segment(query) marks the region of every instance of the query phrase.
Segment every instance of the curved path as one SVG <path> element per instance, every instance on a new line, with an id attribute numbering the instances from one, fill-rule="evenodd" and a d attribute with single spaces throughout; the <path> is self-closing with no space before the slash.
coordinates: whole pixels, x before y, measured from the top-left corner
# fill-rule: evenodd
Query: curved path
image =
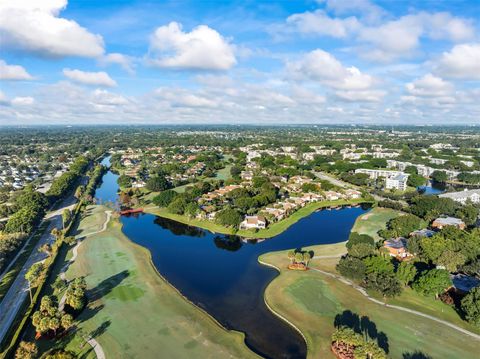
<path id="1" fill-rule="evenodd" d="M 355 289 L 359 292 L 369 300 L 373 302 L 389 308 L 395 309 L 415 315 L 423 317 L 445 325 L 472 337 L 480 341 L 480 335 L 469 331 L 461 327 L 444 320 L 438 318 L 418 311 L 403 307 L 394 305 L 387 304 L 381 301 L 371 297 L 365 290 L 365 289 L 355 284 L 349 280 L 341 276 L 328 272 L 315 268 L 310 267 L 310 269 L 316 271 L 325 275 L 336 279 L 347 285 L 348 285 Z"/>
<path id="2" fill-rule="evenodd" d="M 81 235 L 72 251 L 72 257 L 65 265 L 62 269 L 60 276 L 61 280 L 66 280 L 65 272 L 68 268 L 76 259 L 78 255 L 78 250 L 84 238 L 93 235 L 100 233 L 106 230 L 107 226 L 112 214 L 112 211 L 105 211 L 106 215 L 106 219 L 101 229 L 84 235 Z M 87 339 L 87 343 L 94 349 L 97 359 L 105 359 L 106 357 L 102 347 L 94 338 Z M 62 311 L 65 305 L 66 295 L 64 294 L 61 299 L 58 306 L 60 311 Z"/>

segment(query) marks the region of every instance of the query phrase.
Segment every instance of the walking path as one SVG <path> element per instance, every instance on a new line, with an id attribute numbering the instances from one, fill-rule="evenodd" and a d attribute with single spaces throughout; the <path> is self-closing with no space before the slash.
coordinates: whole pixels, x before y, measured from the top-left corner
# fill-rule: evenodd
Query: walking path
<path id="1" fill-rule="evenodd" d="M 341 254 L 331 255 L 327 255 L 315 256 L 314 255 L 312 259 L 324 259 L 335 258 L 339 258 L 345 255 L 347 253 L 339 253 Z"/>
<path id="2" fill-rule="evenodd" d="M 347 285 L 348 285 L 355 289 L 359 292 L 369 300 L 373 302 L 389 308 L 395 309 L 415 315 L 423 317 L 445 325 L 472 337 L 480 341 L 480 335 L 476 334 L 456 325 L 449 322 L 427 314 L 407 308 L 399 306 L 387 304 L 368 295 L 364 288 L 357 285 L 341 276 L 315 268 L 309 268 L 325 275 L 336 279 Z"/>
<path id="3" fill-rule="evenodd" d="M 112 215 L 112 211 L 105 211 L 106 215 L 106 219 L 101 229 L 84 235 L 81 235 L 72 251 L 72 256 L 70 260 L 64 265 L 60 274 L 60 278 L 66 281 L 66 277 L 65 273 L 68 268 L 76 259 L 78 255 L 78 250 L 84 238 L 100 233 L 106 230 L 108 224 Z M 103 349 L 99 343 L 93 338 L 88 338 L 87 343 L 94 349 L 97 359 L 105 359 L 105 355 Z M 66 294 L 64 294 L 61 299 L 58 306 L 59 310 L 63 311 L 65 303 L 66 298 Z"/>

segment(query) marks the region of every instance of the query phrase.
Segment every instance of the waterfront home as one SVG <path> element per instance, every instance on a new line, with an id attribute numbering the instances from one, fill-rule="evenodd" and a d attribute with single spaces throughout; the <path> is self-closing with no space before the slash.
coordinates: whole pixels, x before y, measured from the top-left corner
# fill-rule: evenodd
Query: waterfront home
<path id="1" fill-rule="evenodd" d="M 325 191 L 324 194 L 325 199 L 329 201 L 334 201 L 339 199 L 343 197 L 342 196 L 340 193 L 333 191 Z"/>
<path id="2" fill-rule="evenodd" d="M 308 192 L 310 193 L 306 193 L 300 198 L 305 202 L 317 202 L 323 199 L 324 198 L 320 195 L 315 193 Z"/>
<path id="3" fill-rule="evenodd" d="M 466 190 L 466 189 L 463 191 L 447 193 L 439 195 L 439 197 L 444 198 L 449 198 L 464 205 L 468 202 L 466 201 L 470 201 L 475 204 L 476 204 L 480 203 L 480 189 Z"/>
<path id="4" fill-rule="evenodd" d="M 282 208 L 266 207 L 264 211 L 266 213 L 270 215 L 277 221 L 278 221 L 282 220 L 285 216 L 286 211 Z"/>
<path id="5" fill-rule="evenodd" d="M 454 226 L 460 229 L 465 229 L 465 223 L 461 220 L 457 218 L 451 217 L 446 217 L 442 218 L 438 218 L 433 221 L 431 226 L 432 228 L 441 229 L 447 226 Z"/>
<path id="6" fill-rule="evenodd" d="M 407 239 L 403 237 L 397 237 L 399 238 L 394 238 L 384 241 L 384 245 L 383 245 L 388 251 L 389 255 L 400 259 L 403 259 L 408 258 L 413 256 L 408 252 L 407 247 Z"/>
<path id="7" fill-rule="evenodd" d="M 265 229 L 266 227 L 266 220 L 263 216 L 256 215 L 252 216 L 245 216 L 244 222 L 243 220 L 240 225 L 240 229 Z"/>
<path id="8" fill-rule="evenodd" d="M 345 196 L 349 199 L 357 199 L 361 198 L 361 192 L 356 190 L 350 189 L 348 189 L 344 191 Z"/>

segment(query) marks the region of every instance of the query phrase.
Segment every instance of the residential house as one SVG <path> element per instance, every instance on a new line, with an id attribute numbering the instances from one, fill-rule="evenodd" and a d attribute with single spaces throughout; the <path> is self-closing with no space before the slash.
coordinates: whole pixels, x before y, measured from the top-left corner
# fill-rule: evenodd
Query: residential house
<path id="1" fill-rule="evenodd" d="M 243 220 L 240 225 L 240 229 L 262 229 L 266 228 L 267 222 L 266 224 L 266 220 L 263 216 L 256 215 L 252 216 L 245 216 L 244 222 Z"/>
<path id="2" fill-rule="evenodd" d="M 465 229 L 465 223 L 461 220 L 457 218 L 451 217 L 446 217 L 442 218 L 442 217 L 434 220 L 431 225 L 432 228 L 441 229 L 447 226 L 454 226 L 460 229 Z"/>
<path id="3" fill-rule="evenodd" d="M 403 237 L 397 237 L 399 238 L 394 238 L 384 241 L 384 248 L 386 248 L 391 256 L 401 259 L 404 259 L 413 256 L 408 252 L 407 247 L 407 239 Z"/>
<path id="4" fill-rule="evenodd" d="M 357 199 L 361 198 L 361 192 L 356 190 L 350 189 L 348 189 L 344 191 L 345 197 L 347 197 L 349 199 Z"/>

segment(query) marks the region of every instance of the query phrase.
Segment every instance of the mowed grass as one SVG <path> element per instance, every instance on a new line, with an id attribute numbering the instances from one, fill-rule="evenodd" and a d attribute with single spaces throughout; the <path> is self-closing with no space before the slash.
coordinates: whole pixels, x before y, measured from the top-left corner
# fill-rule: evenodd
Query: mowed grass
<path id="1" fill-rule="evenodd" d="M 224 180 L 224 181 L 229 179 L 232 178 L 230 171 L 232 166 L 231 164 L 226 164 L 226 166 L 224 168 L 217 171 L 215 178 L 219 180 Z"/>
<path id="2" fill-rule="evenodd" d="M 386 225 L 389 220 L 397 217 L 403 214 L 401 211 L 399 211 L 387 208 L 375 207 L 370 211 L 358 217 L 351 231 L 352 232 L 356 232 L 360 234 L 366 234 L 371 236 L 376 240 L 381 240 L 380 236 L 378 235 L 378 231 L 386 228 Z"/>
<path id="3" fill-rule="evenodd" d="M 413 353 L 419 351 L 434 358 L 476 358 L 478 354 L 479 341 L 449 327 L 423 317 L 379 305 L 370 301 L 353 288 L 335 279 L 312 270 L 306 272 L 290 271 L 286 269 L 288 264 L 287 251 L 264 254 L 259 259 L 280 269 L 281 274 L 270 283 L 265 292 L 265 297 L 270 306 L 297 326 L 307 338 L 308 358 L 335 358 L 330 350 L 331 335 L 334 330 L 335 317 L 346 311 L 351 311 L 360 317 L 365 316 L 375 324 L 376 331 L 386 333 L 390 358 L 403 358 L 404 353 Z M 448 320 L 469 330 L 476 330 L 462 321 L 450 307 L 438 301 L 417 295 L 414 291 L 407 291 L 395 301 L 389 299 L 389 303 L 403 306 L 410 301 L 413 308 L 439 318 Z M 312 259 L 311 266 L 332 270 L 337 259 Z M 326 249 L 321 246 L 308 247 L 318 255 L 325 255 L 330 251 L 339 253 L 342 243 Z"/>
<path id="4" fill-rule="evenodd" d="M 151 264 L 148 250 L 134 244 L 123 235 L 119 221 L 113 219 L 105 232 L 87 237 L 79 248 L 77 259 L 69 268 L 66 274 L 68 279 L 84 275 L 88 285 L 89 306 L 78 317 L 80 330 L 67 345 L 68 349 L 80 354 L 89 349 L 80 347 L 83 334 L 92 335 L 102 346 L 107 358 L 224 358 L 242 358 L 257 357 L 244 345 L 244 338 L 241 333 L 225 330 L 205 313 L 187 301 L 172 287 L 159 276 Z M 96 206 L 80 224 L 79 236 L 100 229 L 104 219 L 104 208 Z M 94 354 L 89 352 L 87 357 Z"/>

